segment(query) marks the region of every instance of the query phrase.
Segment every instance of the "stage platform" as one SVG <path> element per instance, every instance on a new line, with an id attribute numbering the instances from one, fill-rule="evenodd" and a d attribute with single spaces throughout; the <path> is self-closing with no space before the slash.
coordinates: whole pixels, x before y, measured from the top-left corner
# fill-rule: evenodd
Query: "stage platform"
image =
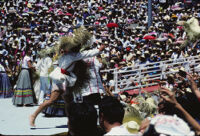
<path id="1" fill-rule="evenodd" d="M 0 135 L 52 135 L 60 133 L 67 132 L 68 130 L 67 125 L 67 121 L 68 121 L 67 117 L 52 117 L 50 118 L 44 117 L 44 114 L 39 114 L 39 115 L 36 121 L 36 126 L 35 128 L 31 128 L 29 125 L 29 115 L 33 113 L 36 109 L 39 106 L 27 107 L 17 107 L 13 105 L 12 104 L 12 99 L 10 98 L 6 98 L 8 99 L 0 99 Z"/>

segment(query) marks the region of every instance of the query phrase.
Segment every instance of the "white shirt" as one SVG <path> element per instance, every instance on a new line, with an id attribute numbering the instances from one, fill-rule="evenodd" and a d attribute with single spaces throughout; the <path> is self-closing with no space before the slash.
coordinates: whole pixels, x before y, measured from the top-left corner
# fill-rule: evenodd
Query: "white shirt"
<path id="1" fill-rule="evenodd" d="M 102 65 L 95 57 L 91 57 L 91 58 L 86 59 L 83 61 L 87 62 L 89 66 L 90 80 L 88 83 L 86 88 L 83 88 L 82 92 L 82 96 L 86 96 L 94 93 L 104 93 L 105 91 L 102 83 L 101 78 L 99 74 L 99 69 L 100 69 Z"/>
<path id="2" fill-rule="evenodd" d="M 4 69 L 3 65 L 0 64 L 0 72 L 5 72 L 5 67 Z"/>
<path id="3" fill-rule="evenodd" d="M 42 59 L 38 61 L 36 68 L 40 71 L 40 76 L 47 77 L 48 77 L 48 70 L 51 66 L 52 65 L 52 61 L 50 57 L 44 57 L 46 58 L 42 58 Z"/>
<path id="4" fill-rule="evenodd" d="M 22 62 L 22 68 L 29 68 L 28 65 L 28 61 L 31 61 L 31 58 L 29 56 L 25 56 Z"/>
<path id="5" fill-rule="evenodd" d="M 166 0 L 159 0 L 160 3 L 166 3 Z"/>
<path id="6" fill-rule="evenodd" d="M 64 55 L 58 60 L 58 64 L 60 68 L 65 69 L 69 67 L 70 66 L 70 67 L 71 68 L 67 69 L 69 73 L 70 72 L 73 70 L 74 66 L 74 63 L 71 67 L 70 65 L 74 62 L 80 60 L 90 57 L 96 56 L 99 52 L 99 49 L 92 49 L 94 50 L 90 50 L 79 53 L 72 53 L 74 52 L 68 53 Z"/>
<path id="7" fill-rule="evenodd" d="M 111 136 L 118 135 L 122 136 L 123 134 L 123 136 L 128 135 L 133 135 L 135 134 L 131 134 L 122 124 L 121 126 L 113 127 L 109 132 L 104 135 L 105 136 Z"/>

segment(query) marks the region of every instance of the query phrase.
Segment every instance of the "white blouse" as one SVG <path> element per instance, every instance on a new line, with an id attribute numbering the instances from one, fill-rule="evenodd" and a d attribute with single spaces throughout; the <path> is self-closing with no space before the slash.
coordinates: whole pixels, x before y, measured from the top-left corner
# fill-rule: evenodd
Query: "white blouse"
<path id="1" fill-rule="evenodd" d="M 22 62 L 22 68 L 29 68 L 28 65 L 28 61 L 32 60 L 31 59 L 29 56 L 25 56 Z"/>
<path id="2" fill-rule="evenodd" d="M 99 49 L 94 49 L 90 50 L 77 53 L 70 52 L 64 55 L 58 60 L 58 64 L 60 68 L 64 69 L 68 68 L 67 70 L 68 72 L 72 72 L 73 69 L 75 65 L 76 64 L 72 64 L 72 63 L 76 61 L 81 60 L 86 58 L 95 56 L 100 52 Z M 70 66 L 71 64 L 73 65 L 71 66 Z"/>
<path id="3" fill-rule="evenodd" d="M 0 64 L 0 72 L 5 72 L 5 67 L 4 69 L 3 65 Z"/>

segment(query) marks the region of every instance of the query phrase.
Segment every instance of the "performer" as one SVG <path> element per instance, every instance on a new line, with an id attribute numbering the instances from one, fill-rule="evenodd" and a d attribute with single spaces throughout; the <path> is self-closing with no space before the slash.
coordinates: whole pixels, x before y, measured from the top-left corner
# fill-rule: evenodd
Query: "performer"
<path id="1" fill-rule="evenodd" d="M 30 51 L 32 50 L 28 50 L 27 49 L 26 54 L 22 61 L 22 69 L 19 75 L 16 85 L 16 90 L 14 91 L 13 104 L 18 106 L 29 105 L 34 104 L 34 99 L 32 83 L 31 74 L 31 69 L 35 69 L 34 68 L 32 65 L 31 57 L 30 56 L 32 52 Z"/>
<path id="2" fill-rule="evenodd" d="M 53 104 L 45 108 L 42 112 L 45 116 L 46 117 L 66 117 L 65 106 L 65 102 L 62 97 L 61 94 L 57 100 L 53 102 Z M 51 91 L 48 91 L 46 95 L 45 101 L 49 100 L 51 96 Z"/>
<path id="3" fill-rule="evenodd" d="M 43 113 L 43 115 L 44 113 L 46 117 L 66 117 L 65 106 L 65 102 L 62 97 L 63 96 L 59 96 L 59 98 L 51 105 L 47 107 L 42 111 Z M 49 100 L 51 95 L 52 85 L 51 83 L 50 85 L 50 89 L 48 89 L 48 91 L 46 95 L 45 100 Z M 57 66 L 57 63 L 54 61 L 53 66 L 54 70 Z M 55 60 L 54 57 L 52 60 Z M 55 56 L 56 58 L 56 55 Z"/>
<path id="4" fill-rule="evenodd" d="M 57 100 L 61 94 L 67 103 L 70 98 L 68 96 L 70 96 L 72 92 L 71 91 L 71 90 L 66 88 L 71 88 L 71 89 L 75 86 L 80 87 L 76 84 L 80 78 L 79 77 L 77 78 L 76 72 L 81 71 L 81 68 L 77 69 L 75 64 L 81 64 L 81 60 L 90 57 L 98 55 L 105 47 L 103 44 L 99 49 L 95 49 L 81 52 L 80 50 L 85 49 L 83 46 L 87 45 L 89 41 L 90 42 L 91 38 L 91 34 L 83 27 L 78 28 L 80 29 L 75 30 L 74 34 L 70 36 L 63 37 L 60 42 L 59 47 L 58 46 L 60 53 L 61 51 L 63 52 L 62 56 L 58 59 L 58 67 L 53 70 L 54 71 L 50 73 L 50 77 L 52 80 L 52 90 L 50 99 L 46 101 L 38 107 L 38 109 L 29 117 L 30 123 L 30 125 L 34 127 L 35 125 L 35 120 L 38 114 L 45 108 L 50 105 L 56 100 Z M 66 96 L 64 97 L 63 92 L 64 92 Z M 86 73 L 82 73 L 83 75 Z M 73 70 L 76 69 L 76 71 Z M 67 95 L 68 98 L 66 98 Z"/>
<path id="5" fill-rule="evenodd" d="M 13 96 L 13 93 L 11 84 L 9 78 L 6 73 L 6 70 L 2 64 L 0 62 L 0 98 L 8 98 Z"/>
<path id="6" fill-rule="evenodd" d="M 96 58 L 98 57 L 90 57 L 92 58 L 84 59 L 84 60 L 89 66 L 90 80 L 87 85 L 85 89 L 84 87 L 82 91 L 83 100 L 84 102 L 93 104 L 94 105 L 98 105 L 101 99 L 101 94 L 105 93 L 105 92 L 102 82 L 99 72 L 100 68 L 102 67 L 102 63 L 100 63 L 98 59 Z"/>

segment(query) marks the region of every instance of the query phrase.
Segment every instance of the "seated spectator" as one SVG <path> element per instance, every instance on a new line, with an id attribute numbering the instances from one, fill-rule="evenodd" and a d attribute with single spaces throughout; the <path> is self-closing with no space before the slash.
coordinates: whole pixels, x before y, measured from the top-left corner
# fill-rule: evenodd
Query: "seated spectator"
<path id="1" fill-rule="evenodd" d="M 67 136 L 101 136 L 100 131 L 98 131 L 97 126 L 97 112 L 95 108 L 93 106 L 86 103 L 71 103 L 68 109 L 68 124 L 69 130 Z"/>
<path id="2" fill-rule="evenodd" d="M 124 113 L 125 113 L 124 109 L 122 105 L 117 99 L 117 98 L 111 96 L 107 96 L 103 98 L 99 105 L 99 113 L 100 119 L 99 119 L 101 127 L 105 130 L 106 134 L 104 135 L 132 135 L 128 131 L 123 125 L 122 127 L 122 122 L 124 117 Z"/>

